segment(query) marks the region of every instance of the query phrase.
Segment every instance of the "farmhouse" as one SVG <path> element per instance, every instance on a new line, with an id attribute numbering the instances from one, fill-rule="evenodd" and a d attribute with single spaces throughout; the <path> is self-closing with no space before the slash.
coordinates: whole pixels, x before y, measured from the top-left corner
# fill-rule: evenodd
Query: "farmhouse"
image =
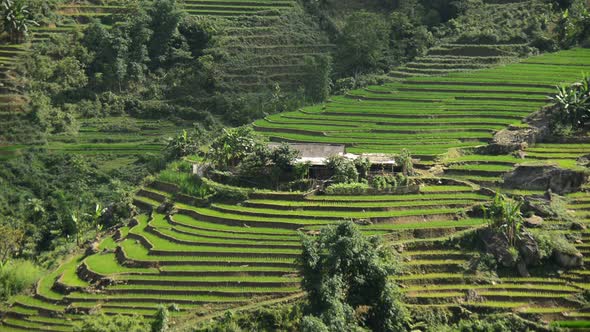
<path id="1" fill-rule="evenodd" d="M 347 153 L 345 145 L 341 144 L 302 143 L 288 143 L 291 147 L 300 153 L 295 163 L 308 163 L 311 165 L 310 170 L 310 176 L 314 178 L 326 178 L 330 176 L 326 166 L 328 158 L 335 156 L 342 156 L 349 159 L 365 158 L 369 160 L 371 164 L 371 172 L 391 172 L 400 171 L 393 156 L 389 154 L 368 153 L 358 154 Z M 270 143 L 269 146 L 272 149 L 278 147 L 281 143 Z"/>

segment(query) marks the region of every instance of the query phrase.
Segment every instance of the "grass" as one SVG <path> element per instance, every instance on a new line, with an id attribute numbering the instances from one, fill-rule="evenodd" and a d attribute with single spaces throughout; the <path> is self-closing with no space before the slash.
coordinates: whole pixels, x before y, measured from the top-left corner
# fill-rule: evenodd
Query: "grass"
<path id="1" fill-rule="evenodd" d="M 145 239 L 153 245 L 154 249 L 165 251 L 176 252 L 180 254 L 184 252 L 188 254 L 193 253 L 232 253 L 236 254 L 240 252 L 249 253 L 258 253 L 262 254 L 266 253 L 285 254 L 291 254 L 295 255 L 299 253 L 299 250 L 285 249 L 270 249 L 249 247 L 248 245 L 244 245 L 238 248 L 232 247 L 201 245 L 187 245 L 175 243 L 164 239 L 145 231 L 148 224 L 147 216 L 143 215 L 138 218 L 139 224 L 130 230 L 130 234 L 135 234 Z"/>
<path id="2" fill-rule="evenodd" d="M 275 115 L 256 123 L 259 129 L 263 127 L 273 131 L 262 131 L 266 136 L 304 142 L 344 143 L 350 146 L 350 152 L 399 152 L 403 140 L 414 139 L 413 141 L 475 137 L 483 139 L 491 137 L 485 132 L 503 128 L 509 124 L 518 124 L 518 119 L 537 109 L 546 102 L 545 95 L 552 93 L 556 75 L 565 81 L 578 79 L 580 67 L 540 65 L 533 62 L 552 60 L 541 56 L 528 63 L 519 63 L 471 72 L 450 73 L 446 76 L 411 78 L 406 81 L 368 89 L 350 91 L 348 97 L 334 97 L 322 108 L 314 107 L 300 111 Z M 439 155 L 454 147 L 476 146 L 477 143 L 450 141 L 411 147 L 415 155 Z M 479 114 L 491 115 L 497 112 L 506 114 L 507 118 L 478 117 L 461 110 L 487 110 Z M 450 118 L 435 118 L 438 114 L 442 115 L 451 110 L 456 117 Z M 565 52 L 562 59 L 570 59 L 573 53 Z M 287 128 L 302 131 L 298 133 L 287 132 Z M 391 144 L 386 149 L 382 144 Z M 406 116 L 396 118 L 401 113 Z"/>
<path id="3" fill-rule="evenodd" d="M 326 217 L 330 218 L 351 219 L 378 218 L 387 218 L 408 216 L 442 214 L 455 213 L 459 209 L 449 208 L 421 209 L 419 208 L 412 210 L 378 211 L 357 212 L 347 211 L 342 212 L 338 211 L 313 211 L 299 210 L 295 211 L 266 209 L 260 208 L 253 208 L 220 204 L 214 204 L 213 207 L 222 209 L 224 211 L 230 211 L 234 213 L 253 213 L 265 215 L 280 216 L 296 216 L 314 218 L 321 218 Z M 308 219 L 298 219 L 302 223 L 308 223 Z M 278 221 L 283 219 L 274 219 Z"/>
<path id="4" fill-rule="evenodd" d="M 40 279 L 37 286 L 37 292 L 47 298 L 58 301 L 63 299 L 63 294 L 57 292 L 52 289 L 53 285 L 58 278 L 67 271 L 70 276 L 82 259 L 82 256 L 74 256 L 67 260 L 63 263 L 56 269 Z M 78 277 L 74 278 L 72 275 L 71 279 L 76 280 L 76 282 L 79 282 Z M 72 282 L 71 280 L 68 281 Z"/>
<path id="5" fill-rule="evenodd" d="M 406 201 L 401 201 L 363 202 L 329 201 L 320 201 L 316 202 L 302 201 L 290 201 L 268 200 L 248 200 L 247 203 L 262 205 L 270 207 L 285 207 L 301 209 L 304 208 L 312 208 L 323 207 L 328 208 L 333 207 L 356 208 L 389 208 L 410 207 L 433 206 L 456 205 L 466 205 L 473 201 L 466 198 L 461 199 L 443 200 Z"/>
<path id="6" fill-rule="evenodd" d="M 133 240 L 125 240 L 121 245 L 128 257 L 135 260 L 157 262 L 180 263 L 184 263 L 188 262 L 196 264 L 201 264 L 204 262 L 213 262 L 221 264 L 225 264 L 234 262 L 246 264 L 259 262 L 266 263 L 284 263 L 289 265 L 294 264 L 294 260 L 292 259 L 267 255 L 263 257 L 240 257 L 233 255 L 229 252 L 225 255 L 221 255 L 213 257 L 204 255 L 202 256 L 182 255 L 182 253 L 172 256 L 161 256 L 150 254 L 149 250 Z"/>
<path id="7" fill-rule="evenodd" d="M 574 329 L 579 328 L 590 328 L 590 320 L 560 320 L 551 322 L 551 326 L 556 326 L 562 328 L 570 328 Z"/>
<path id="8" fill-rule="evenodd" d="M 296 231 L 290 230 L 269 228 L 257 227 L 255 229 L 238 226 L 231 226 L 215 223 L 197 220 L 190 216 L 182 214 L 177 214 L 172 217 L 174 221 L 175 221 L 192 226 L 197 227 L 202 234 L 211 234 L 228 233 L 228 236 L 237 237 L 249 238 L 253 237 L 263 239 L 289 240 L 293 240 L 297 235 Z M 178 204 L 179 207 L 185 208 L 186 206 Z"/>
<path id="9" fill-rule="evenodd" d="M 316 202 L 320 202 L 328 204 L 342 203 L 347 204 L 353 202 L 359 202 L 363 203 L 368 202 L 384 202 L 423 201 L 443 199 L 448 200 L 455 199 L 459 200 L 463 199 L 468 200 L 483 200 L 488 199 L 488 196 L 472 193 L 473 188 L 466 186 L 423 186 L 420 190 L 424 194 L 390 195 L 378 195 L 356 196 L 337 196 L 329 195 L 307 196 L 306 200 Z M 297 202 L 291 202 L 291 204 L 300 204 Z"/>
<path id="10" fill-rule="evenodd" d="M 90 270 L 99 274 L 104 275 L 109 275 L 127 273 L 144 273 L 148 274 L 153 273 L 157 273 L 157 269 L 151 268 L 129 268 L 119 265 L 116 258 L 115 254 L 108 253 L 106 254 L 97 254 L 87 257 L 84 261 Z"/>

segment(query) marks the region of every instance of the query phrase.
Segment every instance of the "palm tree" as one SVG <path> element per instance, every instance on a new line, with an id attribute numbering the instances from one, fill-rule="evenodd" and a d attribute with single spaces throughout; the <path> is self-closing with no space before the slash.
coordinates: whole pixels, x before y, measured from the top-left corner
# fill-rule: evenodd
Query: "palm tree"
<path id="1" fill-rule="evenodd" d="M 31 14 L 25 2 L 18 0 L 1 0 L 0 7 L 2 14 L 2 24 L 3 30 L 9 34 L 10 38 L 13 43 L 20 43 L 24 41 L 25 37 L 27 37 L 29 33 L 29 26 L 38 26 L 39 24 L 31 18 Z"/>

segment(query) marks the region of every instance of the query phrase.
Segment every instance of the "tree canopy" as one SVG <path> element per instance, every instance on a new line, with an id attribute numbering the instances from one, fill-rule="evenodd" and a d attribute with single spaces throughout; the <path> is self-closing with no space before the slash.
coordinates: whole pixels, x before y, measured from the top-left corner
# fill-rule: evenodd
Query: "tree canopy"
<path id="1" fill-rule="evenodd" d="M 406 331 L 408 315 L 400 301 L 400 294 L 396 285 L 391 282 L 389 277 L 399 271 L 399 265 L 395 262 L 393 254 L 384 245 L 379 237 L 365 237 L 353 222 L 344 222 L 338 225 L 324 228 L 317 237 L 302 235 L 303 249 L 301 260 L 303 267 L 303 277 L 302 286 L 308 295 L 310 316 L 303 321 L 305 331 L 355 331 L 365 326 L 375 331 Z M 364 319 L 359 319 L 355 313 L 361 307 L 369 307 Z"/>

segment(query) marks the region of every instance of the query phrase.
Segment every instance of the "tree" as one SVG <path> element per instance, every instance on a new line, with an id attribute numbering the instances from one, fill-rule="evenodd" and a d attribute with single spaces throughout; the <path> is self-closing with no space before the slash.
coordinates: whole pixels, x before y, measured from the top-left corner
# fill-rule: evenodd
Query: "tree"
<path id="1" fill-rule="evenodd" d="M 24 232 L 20 229 L 4 224 L 0 224 L 0 265 L 4 265 L 11 258 L 17 254 L 20 250 L 24 237 Z"/>
<path id="2" fill-rule="evenodd" d="M 152 332 L 164 332 L 168 331 L 169 327 L 169 313 L 168 309 L 164 306 L 163 305 L 159 305 L 155 320 L 152 322 L 151 329 Z"/>
<path id="3" fill-rule="evenodd" d="M 329 96 L 331 89 L 331 81 L 330 77 L 332 69 L 332 60 L 330 56 L 326 55 L 320 55 L 316 56 L 306 56 L 304 59 L 306 69 L 308 75 L 304 82 L 305 93 L 306 97 L 311 99 L 312 102 L 317 103 L 325 101 Z"/>
<path id="4" fill-rule="evenodd" d="M 179 24 L 183 20 L 184 13 L 174 0 L 156 0 L 153 5 L 148 9 L 148 13 L 151 18 L 150 25 L 150 29 L 153 33 L 150 37 L 149 45 L 148 49 L 151 60 L 151 67 L 156 68 L 160 67 L 169 60 L 176 54 L 181 51 L 183 46 L 181 42 L 174 44 L 175 41 L 179 41 L 180 34 L 178 30 Z M 190 52 L 185 44 L 186 48 L 185 51 Z"/>
<path id="5" fill-rule="evenodd" d="M 337 183 L 353 183 L 359 181 L 359 173 L 355 165 L 354 161 L 349 159 L 342 156 L 332 156 L 327 159 L 327 167 L 331 170 L 333 174 L 331 179 Z"/>
<path id="6" fill-rule="evenodd" d="M 574 46 L 580 43 L 588 42 L 590 37 L 590 13 L 585 0 L 574 0 L 570 7 L 564 11 L 557 24 L 556 31 L 557 29 L 557 38 L 562 47 L 567 48 Z"/>
<path id="7" fill-rule="evenodd" d="M 38 23 L 31 18 L 31 14 L 25 1 L 21 0 L 2 0 L 0 6 L 2 17 L 2 22 L 3 30 L 9 34 L 12 42 L 17 43 L 21 43 L 28 35 L 30 26 L 38 26 Z"/>
<path id="8" fill-rule="evenodd" d="M 274 166 L 282 172 L 291 172 L 294 165 L 295 159 L 299 156 L 299 152 L 293 148 L 288 144 L 283 142 L 276 148 L 272 149 L 271 153 L 270 158 Z"/>
<path id="9" fill-rule="evenodd" d="M 213 141 L 207 155 L 207 159 L 220 168 L 225 169 L 237 166 L 239 162 L 243 160 L 248 154 L 252 152 L 257 144 L 262 139 L 248 126 L 239 127 L 230 129 L 223 129 L 222 134 Z"/>
<path id="10" fill-rule="evenodd" d="M 416 18 L 416 16 L 411 14 L 409 8 L 404 8 L 394 12 L 390 15 L 391 29 L 389 40 L 390 46 L 394 60 L 398 63 L 402 62 L 406 60 L 410 60 L 425 53 L 434 43 L 434 38 L 428 30 L 426 26 L 422 25 Z"/>
<path id="11" fill-rule="evenodd" d="M 71 220 L 75 229 L 76 244 L 79 248 L 80 244 L 80 239 L 83 233 L 82 222 L 78 212 L 75 212 L 71 214 Z"/>
<path id="12" fill-rule="evenodd" d="M 360 11 L 349 16 L 346 21 L 338 45 L 338 56 L 339 63 L 344 72 L 353 74 L 365 72 L 373 70 L 377 68 L 384 57 L 385 52 L 388 48 L 388 27 L 381 15 L 364 11 Z"/>
<path id="13" fill-rule="evenodd" d="M 409 316 L 400 301 L 400 293 L 395 285 L 389 280 L 389 276 L 400 271 L 391 253 L 378 237 L 364 237 L 353 222 L 344 222 L 336 226 L 329 226 L 323 229 L 318 237 L 302 235 L 303 251 L 300 259 L 303 274 L 302 287 L 307 292 L 309 301 L 309 310 L 312 315 L 320 318 L 330 331 L 354 331 L 361 325 L 372 328 L 376 331 L 405 331 Z M 325 331 L 317 319 L 307 318 L 304 326 L 315 331 Z M 365 306 L 369 309 L 364 319 L 356 319 L 355 310 Z"/>
<path id="14" fill-rule="evenodd" d="M 398 157 L 398 161 L 399 163 L 402 168 L 402 174 L 405 176 L 411 176 L 415 174 L 412 158 L 410 151 L 406 149 L 402 149 L 402 150 Z"/>
<path id="15" fill-rule="evenodd" d="M 183 129 L 182 133 L 173 138 L 171 137 L 167 139 L 167 144 L 165 148 L 166 153 L 172 158 L 176 159 L 196 153 L 198 150 L 198 140 L 194 137 L 199 133 L 195 132 L 192 136 L 187 131 Z"/>

